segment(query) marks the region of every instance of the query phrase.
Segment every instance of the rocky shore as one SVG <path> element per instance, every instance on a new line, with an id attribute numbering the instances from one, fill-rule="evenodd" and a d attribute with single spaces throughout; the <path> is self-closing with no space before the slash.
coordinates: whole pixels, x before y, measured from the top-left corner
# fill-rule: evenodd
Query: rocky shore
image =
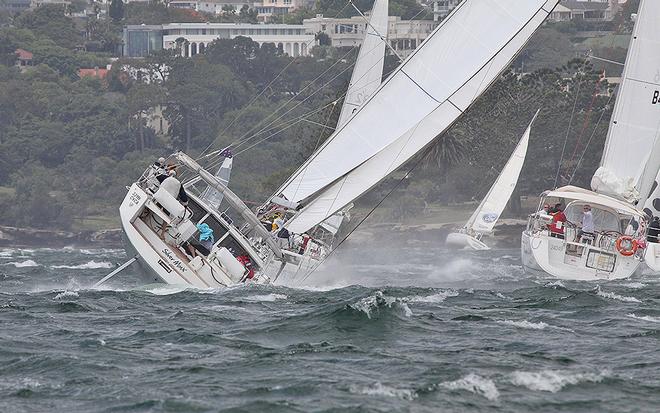
<path id="1" fill-rule="evenodd" d="M 114 229 L 94 231 L 81 231 L 77 232 L 56 230 L 47 230 L 31 228 L 22 228 L 6 226 L 0 226 L 0 247 L 55 247 L 74 246 L 78 245 L 83 246 L 95 246 L 113 248 L 119 248 L 122 246 L 121 241 L 121 229 Z"/>

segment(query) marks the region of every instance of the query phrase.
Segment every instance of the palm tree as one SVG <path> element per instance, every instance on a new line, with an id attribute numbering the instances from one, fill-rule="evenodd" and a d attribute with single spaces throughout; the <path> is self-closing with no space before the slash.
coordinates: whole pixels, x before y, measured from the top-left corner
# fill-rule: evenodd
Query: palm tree
<path id="1" fill-rule="evenodd" d="M 442 179 L 446 182 L 449 169 L 460 162 L 465 157 L 466 149 L 465 143 L 463 142 L 453 134 L 445 134 L 437 139 L 435 142 L 423 156 L 422 162 L 425 168 L 437 166 L 441 172 Z"/>

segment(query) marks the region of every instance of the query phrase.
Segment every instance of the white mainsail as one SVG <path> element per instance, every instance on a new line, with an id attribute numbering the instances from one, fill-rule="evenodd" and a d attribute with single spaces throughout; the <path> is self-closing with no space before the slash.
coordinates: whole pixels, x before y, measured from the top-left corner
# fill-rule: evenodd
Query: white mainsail
<path id="1" fill-rule="evenodd" d="M 357 59 L 342 107 L 336 129 L 342 128 L 356 112 L 358 108 L 367 100 L 380 85 L 382 80 L 385 51 L 388 28 L 388 0 L 376 0 L 372 8 L 370 18 L 365 30 L 365 37 L 360 48 Z"/>
<path id="2" fill-rule="evenodd" d="M 449 123 L 453 122 L 492 81 L 513 57 L 555 6 L 559 0 L 464 0 L 393 73 L 345 125 L 334 133 L 293 175 L 276 193 L 293 202 L 304 200 L 332 183 L 390 146 L 439 108 L 446 108 L 444 112 L 453 112 Z M 432 138 L 446 128 L 442 127 L 434 132 Z"/>
<path id="3" fill-rule="evenodd" d="M 524 163 L 527 151 L 532 124 L 538 115 L 537 111 L 509 159 L 496 180 L 476 210 L 466 224 L 466 229 L 470 232 L 484 234 L 492 231 L 511 196 L 514 190 Z"/>
<path id="4" fill-rule="evenodd" d="M 641 0 L 628 51 L 623 75 L 610 124 L 600 168 L 596 172 L 592 181 L 592 189 L 597 192 L 626 199 L 632 202 L 639 200 L 641 206 L 647 197 L 660 166 L 660 152 L 658 134 L 660 126 L 660 55 L 660 32 L 657 28 L 657 19 L 660 14 L 660 0 Z M 641 161 L 640 156 L 647 156 L 646 161 Z"/>
<path id="5" fill-rule="evenodd" d="M 326 167 L 334 173 L 343 173 L 326 188 L 315 194 L 287 224 L 289 230 L 298 233 L 306 231 L 367 191 L 428 145 L 453 124 L 456 120 L 487 88 L 506 67 L 553 9 L 559 0 L 539 1 L 512 0 L 505 2 L 490 0 L 473 1 L 464 0 L 422 45 L 383 85 L 347 125 L 332 137 L 322 151 L 316 153 L 284 187 L 283 194 L 296 194 L 296 187 L 314 190 L 314 186 L 325 187 L 331 176 L 316 168 Z M 348 135 L 361 144 L 346 145 L 341 154 L 339 145 Z M 331 156 L 337 160 L 333 165 Z M 301 199 L 298 193 L 294 199 Z"/>

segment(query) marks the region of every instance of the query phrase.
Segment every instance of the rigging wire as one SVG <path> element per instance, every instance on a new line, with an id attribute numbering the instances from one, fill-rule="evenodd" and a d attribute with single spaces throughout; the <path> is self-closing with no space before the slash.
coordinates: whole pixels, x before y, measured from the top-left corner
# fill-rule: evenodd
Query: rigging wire
<path id="1" fill-rule="evenodd" d="M 618 85 L 610 95 L 605 105 L 605 107 L 602 111 L 600 116 L 594 128 L 576 165 L 573 172 L 570 177 L 568 184 L 570 185 L 576 173 L 579 168 L 582 161 L 592 140 L 596 133 L 599 125 L 603 118 L 605 113 L 607 110 L 605 109 L 609 104 L 618 88 Z"/>
<path id="2" fill-rule="evenodd" d="M 578 85 L 571 114 L 566 132 L 565 139 L 563 144 L 561 153 L 553 186 L 553 189 L 556 189 L 562 167 L 563 160 L 572 125 L 573 120 L 575 115 L 576 109 L 581 87 L 584 79 L 584 71 L 589 58 L 585 58 L 581 69 L 578 73 L 580 76 L 580 81 Z"/>

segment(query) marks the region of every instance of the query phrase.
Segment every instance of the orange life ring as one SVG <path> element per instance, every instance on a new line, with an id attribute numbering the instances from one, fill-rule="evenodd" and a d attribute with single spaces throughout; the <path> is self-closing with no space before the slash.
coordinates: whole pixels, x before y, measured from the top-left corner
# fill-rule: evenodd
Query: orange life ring
<path id="1" fill-rule="evenodd" d="M 630 236 L 620 236 L 616 241 L 615 246 L 617 250 L 621 255 L 626 256 L 631 256 L 635 254 L 639 246 L 637 241 Z"/>

